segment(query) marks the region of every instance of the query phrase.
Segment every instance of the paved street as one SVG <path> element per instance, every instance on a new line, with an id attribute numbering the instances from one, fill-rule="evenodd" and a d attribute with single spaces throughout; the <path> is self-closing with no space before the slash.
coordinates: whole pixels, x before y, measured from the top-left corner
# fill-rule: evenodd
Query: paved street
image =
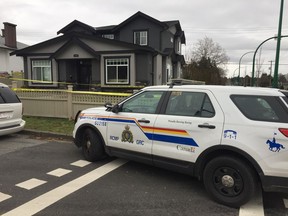
<path id="1" fill-rule="evenodd" d="M 210 200 L 206 193 L 202 183 L 188 176 L 117 158 L 110 158 L 100 162 L 92 163 L 83 160 L 80 150 L 70 141 L 43 138 L 21 134 L 16 134 L 0 138 L 0 215 L 108 215 L 156 215 L 171 215 L 238 216 L 280 216 L 288 215 L 285 204 L 288 208 L 288 195 L 273 193 L 258 193 L 254 200 L 239 209 L 235 209 L 220 205 Z"/>

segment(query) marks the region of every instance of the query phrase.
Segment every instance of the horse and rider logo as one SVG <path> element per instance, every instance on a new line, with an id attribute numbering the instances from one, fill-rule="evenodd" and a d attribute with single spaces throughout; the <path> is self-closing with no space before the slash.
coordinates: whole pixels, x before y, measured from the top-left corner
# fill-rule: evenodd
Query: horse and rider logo
<path id="1" fill-rule="evenodd" d="M 275 137 L 273 137 L 272 141 L 268 139 L 266 142 L 266 144 L 270 145 L 269 146 L 269 150 L 273 152 L 278 152 L 282 149 L 286 149 L 285 148 L 282 144 L 277 143 Z"/>

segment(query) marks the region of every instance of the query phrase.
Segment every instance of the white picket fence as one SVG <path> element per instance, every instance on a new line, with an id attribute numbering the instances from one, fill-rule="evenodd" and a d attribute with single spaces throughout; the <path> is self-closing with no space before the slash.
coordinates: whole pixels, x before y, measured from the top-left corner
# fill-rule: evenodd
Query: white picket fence
<path id="1" fill-rule="evenodd" d="M 132 94 L 126 93 L 117 93 L 99 92 L 95 92 L 73 91 L 72 86 L 68 86 L 68 90 L 59 90 L 37 89 L 26 89 L 18 88 L 12 84 L 12 88 L 16 93 L 22 102 L 23 103 L 24 113 L 22 114 L 29 116 L 49 117 L 66 118 L 73 119 L 79 110 L 93 107 L 102 106 L 107 102 L 111 102 L 112 104 L 116 104 Z"/>

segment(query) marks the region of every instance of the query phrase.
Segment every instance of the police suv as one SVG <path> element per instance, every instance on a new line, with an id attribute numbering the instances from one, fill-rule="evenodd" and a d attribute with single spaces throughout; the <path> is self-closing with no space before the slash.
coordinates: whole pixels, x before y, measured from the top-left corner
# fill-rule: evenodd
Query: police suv
<path id="1" fill-rule="evenodd" d="M 203 181 L 206 189 L 213 199 L 220 203 L 233 207 L 238 207 L 244 204 L 253 196 L 259 181 L 264 191 L 288 192 L 288 97 L 288 92 L 277 89 L 243 87 L 196 85 L 171 85 L 169 86 L 153 86 L 145 88 L 116 105 L 107 104 L 103 107 L 92 108 L 82 111 L 77 115 L 73 135 L 75 143 L 78 147 L 82 147 L 84 157 L 89 161 L 94 161 L 102 159 L 107 156 L 115 156 L 129 159 L 191 175 Z"/>

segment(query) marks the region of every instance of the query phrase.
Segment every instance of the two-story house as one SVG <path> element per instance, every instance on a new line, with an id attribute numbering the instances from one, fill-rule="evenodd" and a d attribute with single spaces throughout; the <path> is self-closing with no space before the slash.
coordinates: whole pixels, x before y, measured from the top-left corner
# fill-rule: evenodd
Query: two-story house
<path id="1" fill-rule="evenodd" d="M 171 78 L 180 78 L 183 64 L 185 64 L 184 58 L 181 52 L 181 47 L 185 42 L 185 35 L 182 29 L 179 21 L 160 21 L 140 12 L 133 15 L 118 25 L 98 27 L 94 27 L 75 20 L 57 32 L 60 36 L 12 53 L 24 57 L 24 66 L 25 78 L 29 80 L 28 86 L 33 87 L 59 87 L 61 84 L 72 83 L 76 85 L 78 89 L 89 89 L 94 86 L 108 87 L 164 84 Z"/>
<path id="2" fill-rule="evenodd" d="M 10 53 L 18 49 L 21 49 L 27 47 L 28 45 L 18 42 L 17 43 L 16 36 L 16 25 L 8 22 L 4 22 L 4 29 L 2 29 L 2 33 L 0 37 L 0 73 L 9 74 L 13 71 L 19 71 L 17 72 L 23 71 L 23 59 L 24 58 L 15 56 L 10 56 Z"/>

